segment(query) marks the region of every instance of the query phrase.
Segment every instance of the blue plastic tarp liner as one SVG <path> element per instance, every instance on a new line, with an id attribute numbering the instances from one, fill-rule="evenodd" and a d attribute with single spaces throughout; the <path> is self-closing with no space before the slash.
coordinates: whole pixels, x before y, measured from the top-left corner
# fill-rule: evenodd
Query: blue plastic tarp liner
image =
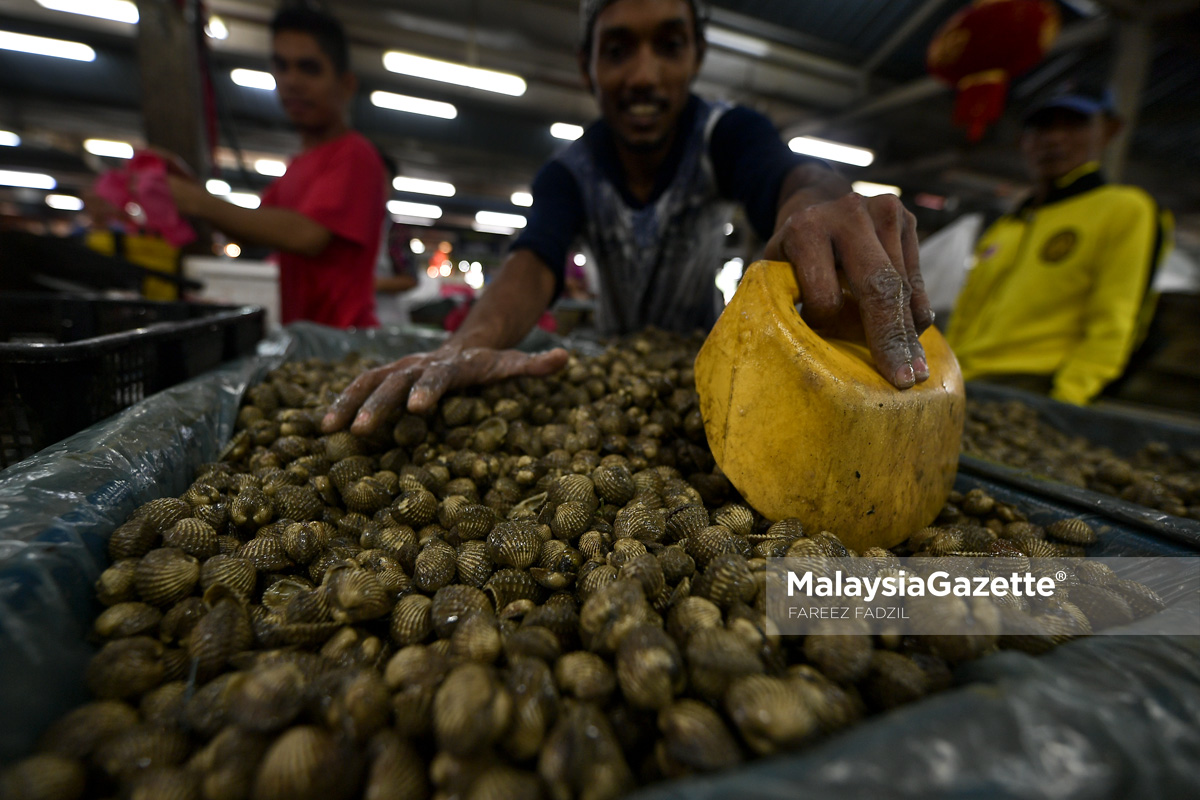
<path id="1" fill-rule="evenodd" d="M 1058 402 L 1047 397 L 1017 389 L 976 382 L 967 384 L 967 400 L 985 402 L 1021 402 L 1035 409 L 1041 421 L 1062 433 L 1085 438 L 1096 445 L 1108 447 L 1118 456 L 1131 457 L 1151 442 L 1165 442 L 1175 451 L 1200 449 L 1200 426 L 1166 421 L 1124 410 L 1082 407 Z M 1073 507 L 1098 513 L 1144 531 L 1200 548 L 1200 521 L 1175 516 L 1107 494 L 1067 484 L 1053 478 L 964 453 L 960 457 L 960 470 L 1021 489 L 1032 494 L 1053 498 Z"/>
<path id="2" fill-rule="evenodd" d="M 1143 635 L 1079 639 L 1037 658 L 1013 652 L 999 653 L 959 668 L 957 688 L 874 718 L 799 753 L 758 761 L 722 774 L 649 786 L 635 795 L 642 800 L 740 798 L 1063 798 L 1176 798 L 1195 795 L 1200 783 L 1200 638 L 1151 635 L 1167 611 L 1134 624 Z M 0 473 L 0 693 L 0 756 L 6 761 L 26 754 L 44 726 L 87 697 L 81 676 L 93 649 L 83 641 L 97 609 L 91 586 L 105 564 L 107 535 L 142 502 L 183 493 L 197 465 L 213 459 L 232 431 L 241 392 L 286 358 L 336 358 L 353 351 L 389 357 L 437 346 L 440 336 L 418 333 L 344 333 L 300 323 L 264 343 L 258 357 L 243 360 L 162 393 Z M 1185 544 L 1153 537 L 1096 512 L 1084 517 L 1101 530 L 1101 544 L 1095 555 L 1185 555 L 1194 551 Z M 981 486 L 1005 502 L 1018 502 L 1039 522 L 1078 514 L 1068 506 L 969 476 L 959 476 L 959 491 Z M 525 349 L 540 349 L 560 341 L 543 335 L 524 342 Z"/>

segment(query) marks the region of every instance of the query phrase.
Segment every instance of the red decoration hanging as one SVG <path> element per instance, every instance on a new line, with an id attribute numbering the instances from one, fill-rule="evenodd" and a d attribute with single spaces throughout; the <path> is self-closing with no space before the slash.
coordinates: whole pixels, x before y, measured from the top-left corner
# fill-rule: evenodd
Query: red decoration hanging
<path id="1" fill-rule="evenodd" d="M 1056 38 L 1062 24 L 1057 5 L 1047 0 L 977 0 L 945 22 L 931 41 L 927 54 L 927 69 L 934 76 L 954 87 L 958 91 L 954 116 L 955 124 L 966 127 L 970 141 L 978 141 L 988 126 L 999 119 L 1004 109 L 1009 82 L 1033 67 L 1042 59 Z"/>

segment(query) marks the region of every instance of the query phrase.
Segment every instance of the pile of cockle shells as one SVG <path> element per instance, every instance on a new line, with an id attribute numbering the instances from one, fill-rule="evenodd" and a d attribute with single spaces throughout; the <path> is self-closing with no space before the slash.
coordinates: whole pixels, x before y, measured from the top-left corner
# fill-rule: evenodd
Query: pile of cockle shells
<path id="1" fill-rule="evenodd" d="M 367 365 L 361 360 L 290 363 L 247 392 L 235 435 L 221 461 L 203 466 L 184 495 L 143 504 L 110 538 L 111 565 L 97 581 L 96 654 L 85 677 L 96 699 L 61 718 L 42 735 L 37 754 L 8 769 L 1 788 L 18 797 L 73 798 L 81 796 L 223 800 L 338 800 L 342 798 L 613 798 L 651 781 L 734 767 L 745 760 L 803 747 L 864 717 L 950 686 L 952 666 L 1006 645 L 1037 653 L 1090 630 L 1092 618 L 1131 619 L 1162 606 L 1151 591 L 1122 582 L 1095 562 L 1073 570 L 1069 600 L 998 607 L 948 598 L 945 613 L 975 617 L 974 637 L 768 635 L 763 614 L 766 559 L 777 555 L 994 555 L 1008 559 L 1079 554 L 1096 534 L 1079 519 L 1042 528 L 980 491 L 954 495 L 939 519 L 900 548 L 852 554 L 832 532 L 805 531 L 797 520 L 765 521 L 741 501 L 706 449 L 691 367 L 698 342 L 647 332 L 545 379 L 516 379 L 446 399 L 427 417 L 399 413 L 378 436 L 318 435 L 317 424 L 329 402 Z"/>
<path id="2" fill-rule="evenodd" d="M 1018 401 L 996 402 L 968 401 L 963 447 L 965 453 L 1022 469 L 1079 487 L 1112 495 L 1133 503 L 1149 507 L 1177 516 L 1200 520 L 1200 449 L 1189 449 L 1176 452 L 1165 442 L 1151 442 L 1131 458 L 1119 458 L 1112 450 L 1081 437 L 1068 435 L 1041 421 L 1035 409 Z"/>

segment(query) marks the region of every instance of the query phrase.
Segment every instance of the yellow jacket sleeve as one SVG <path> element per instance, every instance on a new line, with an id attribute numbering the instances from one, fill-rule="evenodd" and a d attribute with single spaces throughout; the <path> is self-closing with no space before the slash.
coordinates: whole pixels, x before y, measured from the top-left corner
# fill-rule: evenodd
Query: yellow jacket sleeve
<path id="1" fill-rule="evenodd" d="M 1086 306 L 1083 338 L 1069 355 L 1055 374 L 1051 397 L 1064 402 L 1084 405 L 1097 395 L 1105 385 L 1120 375 L 1133 347 L 1139 311 L 1150 275 L 1158 222 L 1156 207 L 1153 201 L 1140 190 L 1130 189 L 1115 197 L 1107 210 L 1104 233 L 1097 249 L 1093 287 Z"/>

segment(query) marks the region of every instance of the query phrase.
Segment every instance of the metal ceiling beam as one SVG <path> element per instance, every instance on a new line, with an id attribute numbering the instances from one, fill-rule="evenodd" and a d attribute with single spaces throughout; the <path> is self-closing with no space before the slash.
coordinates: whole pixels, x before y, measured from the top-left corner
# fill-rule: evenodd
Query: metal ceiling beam
<path id="1" fill-rule="evenodd" d="M 796 29 L 782 26 L 754 17 L 710 6 L 710 21 L 718 25 L 736 30 L 745 34 L 756 36 L 847 65 L 855 58 L 855 54 L 848 49 L 830 41 L 802 33 Z"/>
<path id="2" fill-rule="evenodd" d="M 861 69 L 865 78 L 871 74 L 904 43 L 936 12 L 945 4 L 948 0 L 927 0 L 924 4 L 905 20 L 903 24 L 862 64 Z"/>
<path id="3" fill-rule="evenodd" d="M 1124 172 L 1133 135 L 1137 125 L 1139 110 L 1142 104 L 1142 96 L 1151 63 L 1154 39 L 1151 22 L 1143 17 L 1119 22 L 1116 40 L 1116 52 L 1110 82 L 1114 89 L 1117 111 L 1124 124 L 1108 148 L 1105 161 L 1105 171 L 1112 180 L 1120 181 Z"/>
<path id="4" fill-rule="evenodd" d="M 959 147 L 941 152 L 920 156 L 909 161 L 898 163 L 894 163 L 878 169 L 873 169 L 869 174 L 870 179 L 882 182 L 902 180 L 907 177 L 933 172 L 941 172 L 959 166 L 965 159 L 966 153 L 964 148 Z"/>
<path id="5" fill-rule="evenodd" d="M 793 114 L 799 114 L 804 109 L 837 109 L 852 103 L 859 95 L 856 82 L 844 82 L 786 67 L 774 61 L 750 59 L 728 52 L 709 52 L 700 74 L 700 84 L 695 88 L 711 96 L 737 100 L 752 105 L 765 99 L 783 102 L 790 106 Z"/>
<path id="6" fill-rule="evenodd" d="M 1128 18 L 1150 21 L 1158 21 L 1181 15 L 1200 7 L 1200 0 L 1118 0 L 1099 0 L 1100 4 Z"/>
<path id="7" fill-rule="evenodd" d="M 764 62 L 778 67 L 805 73 L 812 77 L 856 87 L 861 83 L 863 76 L 858 68 L 786 45 L 766 41 L 767 51 L 764 56 L 751 58 L 752 63 Z"/>
<path id="8" fill-rule="evenodd" d="M 1035 96 L 1052 83 L 1061 79 L 1072 72 L 1083 59 L 1083 54 L 1078 51 L 1062 53 L 1055 57 L 1050 57 L 1027 75 L 1017 86 L 1013 87 L 1009 97 L 1013 100 L 1025 101 Z"/>
<path id="9" fill-rule="evenodd" d="M 856 87 L 862 80 L 862 73 L 857 67 L 786 44 L 780 43 L 761 36 L 749 36 L 738 31 L 713 24 L 709 26 L 707 49 L 710 55 L 715 51 L 732 53 L 755 64 L 765 63 L 829 81 L 837 82 Z M 747 40 L 746 46 L 726 41 L 726 38 L 739 37 Z"/>
<path id="10" fill-rule="evenodd" d="M 1057 54 L 1096 43 L 1108 37 L 1112 32 L 1112 20 L 1104 15 L 1080 21 L 1064 28 L 1047 55 Z"/>
<path id="11" fill-rule="evenodd" d="M 827 127 L 871 117 L 897 107 L 918 103 L 946 92 L 948 88 L 939 81 L 929 76 L 924 76 L 868 99 L 860 105 L 829 118 L 810 120 L 785 130 L 783 136 L 785 141 L 798 136 L 814 134 Z"/>
<path id="12" fill-rule="evenodd" d="M 1139 16 L 1145 12 L 1147 4 L 1145 0 L 1096 0 L 1100 5 L 1112 11 L 1130 16 Z"/>

